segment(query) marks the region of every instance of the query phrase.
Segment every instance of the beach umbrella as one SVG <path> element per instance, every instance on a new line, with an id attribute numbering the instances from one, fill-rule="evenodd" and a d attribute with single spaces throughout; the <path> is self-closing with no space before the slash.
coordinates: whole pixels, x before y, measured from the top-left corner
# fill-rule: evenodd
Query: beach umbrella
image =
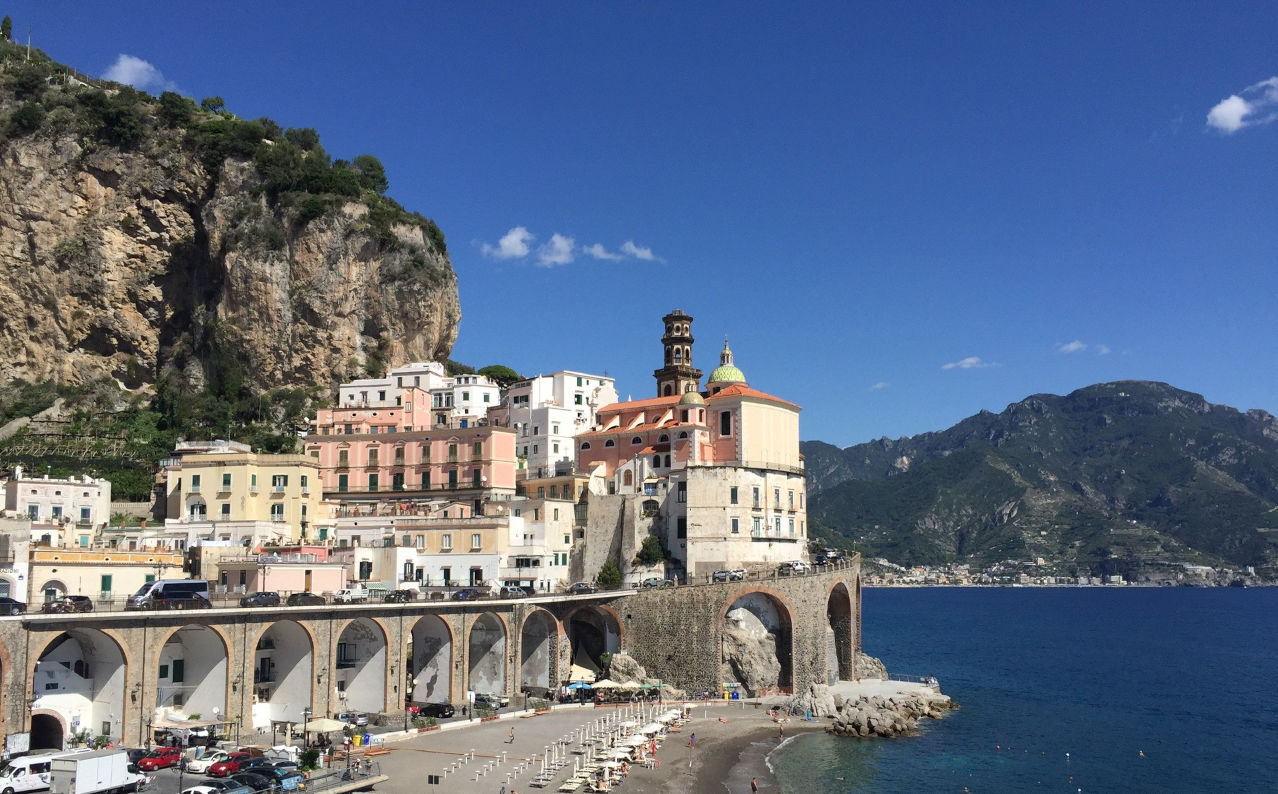
<path id="1" fill-rule="evenodd" d="M 645 745 L 648 741 L 646 736 L 636 734 L 630 736 L 625 740 L 624 744 L 631 747 L 639 747 Z"/>
<path id="2" fill-rule="evenodd" d="M 644 734 L 653 734 L 659 731 L 661 728 L 660 724 L 653 722 L 644 725 L 641 731 Z"/>
<path id="3" fill-rule="evenodd" d="M 639 723 L 634 720 L 628 720 L 621 723 L 621 727 L 626 728 L 631 728 L 636 727 Z"/>
<path id="4" fill-rule="evenodd" d="M 583 681 L 579 681 L 568 685 L 567 689 L 572 690 L 587 689 L 591 689 L 591 684 Z"/>
<path id="5" fill-rule="evenodd" d="M 570 674 L 568 680 L 571 682 L 589 682 L 594 680 L 596 676 L 595 672 L 579 665 L 573 664 L 570 670 Z"/>
<path id="6" fill-rule="evenodd" d="M 638 690 L 642 688 L 642 685 L 635 681 L 628 681 L 621 684 L 621 689 L 632 690 Z"/>
<path id="7" fill-rule="evenodd" d="M 620 687 L 617 683 L 608 679 L 604 679 L 594 683 L 592 688 L 599 689 L 614 689 Z"/>

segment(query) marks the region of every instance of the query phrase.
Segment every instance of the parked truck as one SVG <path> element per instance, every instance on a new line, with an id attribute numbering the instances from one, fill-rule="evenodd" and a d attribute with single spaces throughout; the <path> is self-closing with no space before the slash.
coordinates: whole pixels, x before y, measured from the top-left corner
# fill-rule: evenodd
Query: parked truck
<path id="1" fill-rule="evenodd" d="M 144 774 L 130 771 L 127 752 L 122 749 L 108 749 L 56 758 L 52 761 L 50 786 L 52 794 L 114 794 L 127 791 L 139 792 L 154 779 Z"/>

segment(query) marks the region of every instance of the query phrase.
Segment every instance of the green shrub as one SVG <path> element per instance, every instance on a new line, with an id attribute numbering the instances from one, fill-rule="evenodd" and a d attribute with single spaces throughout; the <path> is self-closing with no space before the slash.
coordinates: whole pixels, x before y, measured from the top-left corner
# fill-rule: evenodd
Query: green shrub
<path id="1" fill-rule="evenodd" d="M 46 115 L 43 107 L 39 102 L 29 101 L 19 106 L 10 116 L 8 124 L 9 135 L 16 136 L 26 135 L 39 129 Z"/>
<path id="2" fill-rule="evenodd" d="M 602 589 L 617 589 L 622 583 L 622 576 L 620 570 L 614 562 L 610 560 L 604 563 L 596 577 L 596 584 Z"/>

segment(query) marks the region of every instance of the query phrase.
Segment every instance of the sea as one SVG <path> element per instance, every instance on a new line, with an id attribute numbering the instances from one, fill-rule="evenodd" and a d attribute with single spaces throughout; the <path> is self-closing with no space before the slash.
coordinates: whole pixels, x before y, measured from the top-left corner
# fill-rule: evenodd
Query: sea
<path id="1" fill-rule="evenodd" d="M 925 720 L 921 735 L 897 739 L 859 740 L 814 733 L 795 736 L 773 751 L 768 759 L 783 793 L 841 792 L 1278 792 L 1278 588 L 1023 588 L 876 588 L 863 590 L 863 644 L 866 653 L 881 658 L 891 673 L 935 676 L 960 707 L 940 720 Z"/>

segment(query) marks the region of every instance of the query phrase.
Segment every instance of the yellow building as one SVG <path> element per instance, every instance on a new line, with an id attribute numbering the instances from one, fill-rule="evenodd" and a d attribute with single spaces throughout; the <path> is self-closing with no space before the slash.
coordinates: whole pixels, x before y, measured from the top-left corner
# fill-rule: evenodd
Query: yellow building
<path id="1" fill-rule="evenodd" d="M 324 517 L 318 460 L 307 455 L 254 453 L 245 445 L 232 442 L 216 442 L 212 444 L 178 444 L 174 457 L 164 462 L 164 483 L 168 519 L 195 523 L 246 522 L 261 521 L 288 528 L 281 541 L 294 542 L 307 538 L 312 521 Z"/>

